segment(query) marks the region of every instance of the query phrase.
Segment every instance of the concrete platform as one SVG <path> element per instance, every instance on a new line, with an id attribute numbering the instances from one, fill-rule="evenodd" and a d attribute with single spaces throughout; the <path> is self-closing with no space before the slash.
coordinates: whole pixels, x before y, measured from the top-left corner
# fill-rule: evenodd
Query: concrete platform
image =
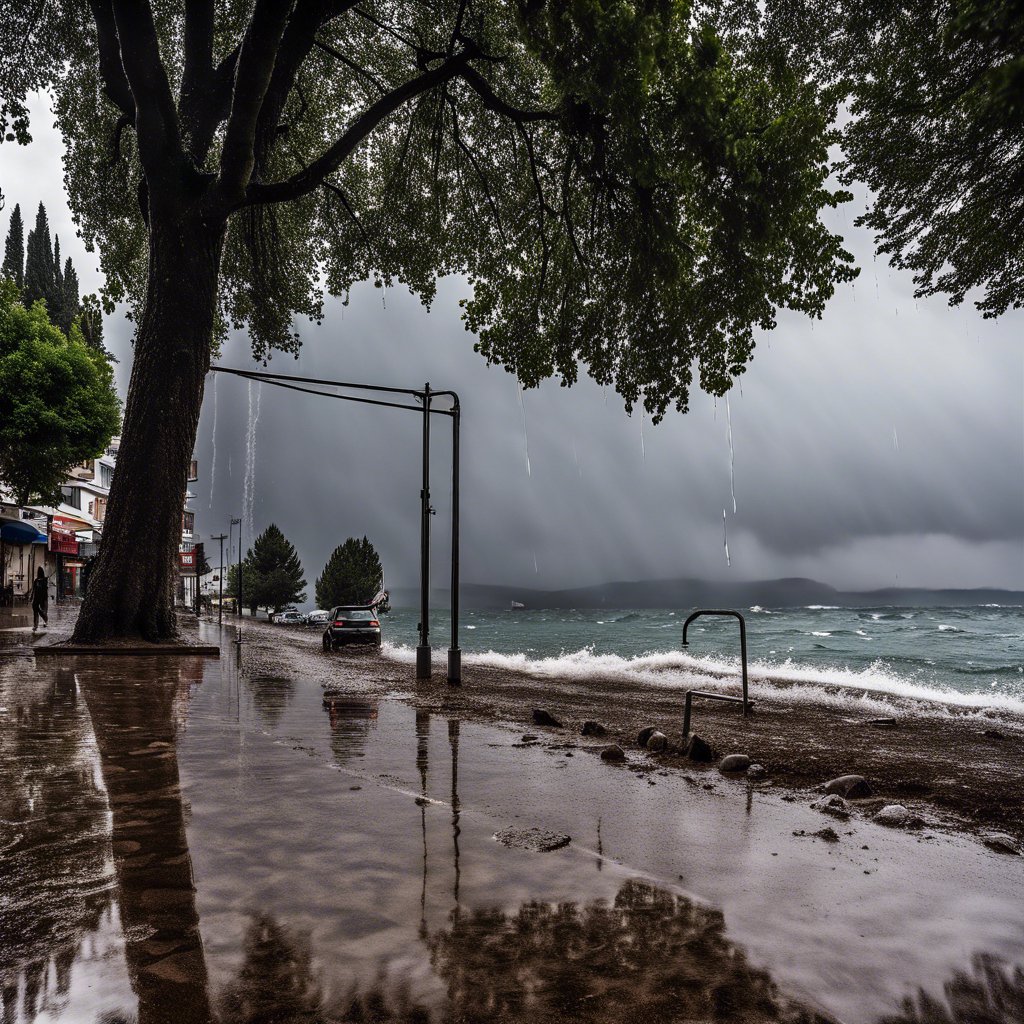
<path id="1" fill-rule="evenodd" d="M 170 645 L 148 644 L 127 646 L 101 645 L 46 644 L 33 646 L 31 650 L 36 656 L 51 657 L 68 655 L 123 656 L 199 656 L 220 657 L 220 647 L 212 645 Z"/>

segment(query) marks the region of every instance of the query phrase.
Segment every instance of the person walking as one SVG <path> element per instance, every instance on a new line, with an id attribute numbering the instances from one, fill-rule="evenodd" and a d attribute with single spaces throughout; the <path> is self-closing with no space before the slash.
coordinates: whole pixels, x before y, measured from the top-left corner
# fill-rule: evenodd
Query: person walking
<path id="1" fill-rule="evenodd" d="M 39 617 L 42 616 L 44 627 L 48 625 L 48 583 L 44 569 L 41 565 L 37 572 L 37 576 L 33 582 L 31 607 L 33 612 L 33 632 L 38 628 Z"/>

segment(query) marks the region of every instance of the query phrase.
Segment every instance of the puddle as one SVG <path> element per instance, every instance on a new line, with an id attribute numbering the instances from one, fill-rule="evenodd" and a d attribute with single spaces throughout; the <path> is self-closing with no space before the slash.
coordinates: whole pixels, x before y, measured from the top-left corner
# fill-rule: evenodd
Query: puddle
<path id="1" fill-rule="evenodd" d="M 1006 1022 L 1024 1000 L 1024 980 L 1007 967 L 1024 962 L 1024 864 L 962 840 L 928 840 L 862 823 L 835 825 L 811 810 L 717 777 L 709 791 L 676 776 L 645 775 L 599 761 L 595 747 L 520 743 L 521 732 L 474 724 L 346 691 L 326 701 L 319 686 L 272 676 L 241 678 L 232 659 L 82 659 L 41 668 L 26 658 L 0 665 L 0 993 L 4 1022 L 159 1021 L 621 1021 L 639 1014 L 665 1020 L 903 1022 L 946 1019 L 914 1015 L 919 990 L 974 1008 L 1000 997 Z M 838 843 L 792 835 L 821 829 L 833 824 Z"/>

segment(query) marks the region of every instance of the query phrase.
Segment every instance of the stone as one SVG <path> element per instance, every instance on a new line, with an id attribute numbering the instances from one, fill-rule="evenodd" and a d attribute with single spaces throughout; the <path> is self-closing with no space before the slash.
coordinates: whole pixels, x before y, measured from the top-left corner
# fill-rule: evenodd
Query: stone
<path id="1" fill-rule="evenodd" d="M 658 730 L 653 726 L 649 726 L 640 730 L 637 736 L 637 745 L 642 748 L 646 748 L 649 738 Z"/>
<path id="2" fill-rule="evenodd" d="M 906 827 L 912 823 L 913 815 L 904 805 L 892 804 L 883 806 L 872 818 L 876 823 L 890 827 Z"/>
<path id="3" fill-rule="evenodd" d="M 814 837 L 819 838 L 827 842 L 839 842 L 839 836 L 832 827 L 826 827 L 812 834 Z"/>
<path id="4" fill-rule="evenodd" d="M 658 730 L 651 733 L 646 743 L 647 750 L 654 753 L 664 752 L 668 746 L 668 739 L 666 735 Z"/>
<path id="5" fill-rule="evenodd" d="M 1022 849 L 1020 844 L 1012 837 L 1005 833 L 993 832 L 985 832 L 981 834 L 981 838 L 984 845 L 995 852 L 1012 855 L 1022 855 Z"/>
<path id="6" fill-rule="evenodd" d="M 747 777 L 749 780 L 756 781 L 765 778 L 768 773 L 766 768 L 762 765 L 756 763 L 749 766 L 747 773 Z"/>
<path id="7" fill-rule="evenodd" d="M 571 842 L 570 836 L 539 828 L 522 829 L 510 827 L 494 833 L 494 839 L 507 847 L 526 850 L 533 852 L 548 852 L 562 848 Z"/>
<path id="8" fill-rule="evenodd" d="M 583 723 L 580 731 L 582 736 L 598 737 L 605 736 L 608 730 L 601 724 L 595 721 L 588 720 Z"/>
<path id="9" fill-rule="evenodd" d="M 532 714 L 532 720 L 534 725 L 546 727 L 557 728 L 562 728 L 562 722 L 560 721 L 544 709 L 534 708 Z"/>
<path id="10" fill-rule="evenodd" d="M 600 756 L 602 760 L 616 762 L 620 762 L 626 759 L 625 751 L 617 744 L 612 744 L 602 749 Z"/>
<path id="11" fill-rule="evenodd" d="M 849 774 L 831 780 L 824 785 L 825 794 L 836 794 L 846 799 L 860 799 L 873 795 L 873 790 L 863 776 L 853 774 Z"/>
<path id="12" fill-rule="evenodd" d="M 721 772 L 726 773 L 740 773 L 746 771 L 752 763 L 750 758 L 745 754 L 739 753 L 735 753 L 725 756 L 720 762 L 718 767 Z"/>
<path id="13" fill-rule="evenodd" d="M 709 763 L 714 760 L 716 755 L 714 749 L 704 740 L 694 733 L 689 737 L 684 750 L 684 756 L 691 760 L 696 762 Z"/>
<path id="14" fill-rule="evenodd" d="M 849 818 L 850 814 L 849 808 L 845 800 L 837 794 L 831 794 L 811 803 L 810 808 L 843 820 Z"/>

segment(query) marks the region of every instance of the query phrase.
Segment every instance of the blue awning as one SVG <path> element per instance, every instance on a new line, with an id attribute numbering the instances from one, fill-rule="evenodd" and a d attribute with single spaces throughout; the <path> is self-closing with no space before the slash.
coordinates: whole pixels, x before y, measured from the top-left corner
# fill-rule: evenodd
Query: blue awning
<path id="1" fill-rule="evenodd" d="M 46 543 L 46 535 L 39 532 L 31 523 L 6 520 L 0 526 L 0 539 L 7 543 L 18 544 Z"/>

